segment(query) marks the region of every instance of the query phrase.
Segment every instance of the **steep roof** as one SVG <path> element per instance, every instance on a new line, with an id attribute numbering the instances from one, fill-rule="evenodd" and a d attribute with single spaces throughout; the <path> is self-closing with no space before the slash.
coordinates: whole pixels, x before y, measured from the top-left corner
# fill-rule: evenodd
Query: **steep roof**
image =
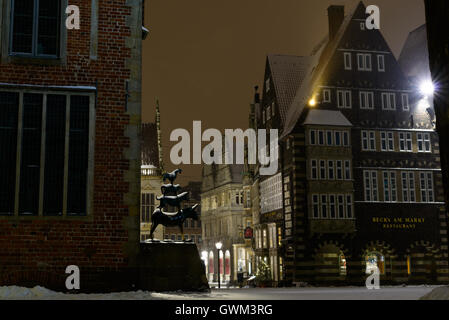
<path id="1" fill-rule="evenodd" d="M 141 164 L 144 165 L 155 166 L 153 167 L 159 168 L 159 151 L 157 137 L 157 128 L 156 123 L 143 123 L 141 129 Z"/>
<path id="2" fill-rule="evenodd" d="M 311 57 L 305 77 L 297 91 L 292 103 L 287 112 L 286 121 L 283 132 L 281 134 L 281 138 L 286 136 L 292 132 L 301 116 L 309 100 L 313 95 L 323 76 L 326 70 L 331 58 L 338 48 L 338 46 L 345 32 L 355 13 L 361 6 L 364 8 L 363 2 L 359 1 L 352 1 L 350 7 L 352 8 L 344 19 L 335 37 L 330 41 L 322 41 L 321 46 L 315 49 L 315 54 Z"/>
<path id="3" fill-rule="evenodd" d="M 274 86 L 278 104 L 282 125 L 285 123 L 289 106 L 290 106 L 295 96 L 296 92 L 306 75 L 307 69 L 311 59 L 311 57 L 305 57 L 285 55 L 268 55 L 268 62 L 270 67 L 272 79 Z"/>
<path id="4" fill-rule="evenodd" d="M 401 68 L 407 77 L 418 80 L 427 79 L 431 78 L 429 63 L 429 58 L 427 42 L 427 33 L 426 26 L 425 24 L 410 32 L 402 50 L 398 61 Z"/>
<path id="5" fill-rule="evenodd" d="M 350 121 L 339 111 L 323 110 L 311 110 L 308 114 L 306 119 L 303 124 L 306 125 L 317 125 L 332 126 L 336 126 L 351 127 L 352 125 Z"/>

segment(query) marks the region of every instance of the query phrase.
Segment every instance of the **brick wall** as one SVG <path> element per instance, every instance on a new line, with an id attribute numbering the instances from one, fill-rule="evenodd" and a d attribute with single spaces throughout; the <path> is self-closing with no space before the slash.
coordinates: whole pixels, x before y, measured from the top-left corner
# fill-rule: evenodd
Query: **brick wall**
<path id="1" fill-rule="evenodd" d="M 92 9 L 91 5 L 96 2 L 89 0 L 71 0 L 69 4 L 79 6 L 81 14 L 81 30 L 67 30 L 66 49 L 62 63 L 34 63 L 30 60 L 14 61 L 3 54 L 0 66 L 0 83 L 67 86 L 93 86 L 98 85 L 96 111 L 93 203 L 93 212 L 87 217 L 0 217 L 0 285 L 30 285 L 37 284 L 60 289 L 64 289 L 65 267 L 72 264 L 79 265 L 81 272 L 81 289 L 87 290 L 124 288 L 130 284 L 127 269 L 135 267 L 139 239 L 140 148 L 137 135 L 140 124 L 141 46 L 142 0 L 98 0 L 98 9 Z M 98 14 L 98 30 L 91 30 L 91 13 Z M 125 81 L 129 81 L 129 101 L 125 111 Z M 95 36 L 98 40 L 96 59 L 91 54 Z M 3 24 L 2 53 L 6 44 Z M 5 2 L 2 13 L 5 18 Z"/>

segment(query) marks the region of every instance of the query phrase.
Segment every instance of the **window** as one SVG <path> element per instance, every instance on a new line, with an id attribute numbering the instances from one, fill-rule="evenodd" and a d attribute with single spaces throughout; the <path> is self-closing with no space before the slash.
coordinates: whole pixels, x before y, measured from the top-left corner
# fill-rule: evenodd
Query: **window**
<path id="1" fill-rule="evenodd" d="M 349 160 L 345 160 L 344 162 L 345 170 L 345 180 L 351 180 L 351 171 L 350 162 Z"/>
<path id="2" fill-rule="evenodd" d="M 44 216 L 86 215 L 88 210 L 87 199 L 88 190 L 93 183 L 88 183 L 89 157 L 89 137 L 92 120 L 89 96 L 42 93 L 0 92 L 0 147 L 9 153 L 2 152 L 0 159 L 2 178 L 11 183 L 5 187 L 0 187 L 0 214 L 13 215 L 18 212 L 19 215 Z M 19 189 L 18 200 L 18 206 L 15 205 L 16 187 Z M 68 172 L 67 183 L 64 183 L 64 174 Z M 16 157 L 20 157 L 21 161 L 16 163 Z M 16 175 L 20 177 L 16 186 Z M 70 127 L 65 126 L 68 120 Z M 19 132 L 18 127 L 23 127 Z"/>
<path id="3" fill-rule="evenodd" d="M 403 94 L 401 95 L 402 101 L 402 105 L 403 111 L 408 111 L 410 110 L 409 103 L 409 95 L 407 94 Z"/>
<path id="4" fill-rule="evenodd" d="M 417 137 L 418 151 L 419 152 L 431 153 L 431 147 L 430 134 L 428 133 L 417 133 Z"/>
<path id="5" fill-rule="evenodd" d="M 325 89 L 324 91 L 323 89 L 323 102 L 326 103 L 330 103 L 331 101 L 331 94 L 329 89 Z"/>
<path id="6" fill-rule="evenodd" d="M 338 195 L 337 198 L 337 204 L 338 218 L 342 219 L 345 218 L 345 213 L 344 200 L 344 196 L 342 195 Z"/>
<path id="7" fill-rule="evenodd" d="M 321 217 L 325 219 L 328 217 L 327 197 L 327 195 L 321 195 Z"/>
<path id="8" fill-rule="evenodd" d="M 416 201 L 415 194 L 415 183 L 414 172 L 402 172 L 401 174 L 403 198 L 402 201 L 405 202 L 414 202 Z"/>
<path id="9" fill-rule="evenodd" d="M 343 134 L 343 144 L 344 146 L 348 146 L 350 145 L 349 142 L 349 133 L 346 131 L 344 131 Z"/>
<path id="10" fill-rule="evenodd" d="M 326 131 L 326 137 L 327 145 L 329 146 L 333 146 L 333 132 L 331 131 Z"/>
<path id="11" fill-rule="evenodd" d="M 342 139 L 341 137 L 342 135 L 340 131 L 335 131 L 335 146 L 341 146 L 342 144 Z"/>
<path id="12" fill-rule="evenodd" d="M 318 179 L 318 175 L 317 160 L 311 160 L 311 179 L 315 180 Z"/>
<path id="13" fill-rule="evenodd" d="M 329 195 L 329 214 L 331 219 L 335 219 L 336 217 L 336 200 L 335 195 Z"/>
<path id="14" fill-rule="evenodd" d="M 403 152 L 412 152 L 412 134 L 410 133 L 399 133 L 399 143 L 400 151 Z"/>
<path id="15" fill-rule="evenodd" d="M 265 180 L 260 183 L 260 196 L 261 194 L 260 200 L 261 212 L 264 213 L 277 210 L 282 208 L 282 180 L 281 173 L 276 175 L 269 178 Z"/>
<path id="16" fill-rule="evenodd" d="M 351 95 L 351 91 L 347 90 L 338 90 L 337 93 L 337 106 L 340 108 L 351 108 L 352 106 Z"/>
<path id="17" fill-rule="evenodd" d="M 387 202 L 396 202 L 397 200 L 396 187 L 396 174 L 397 173 L 393 172 L 384 171 L 383 174 L 384 195 L 384 201 Z"/>
<path id="18" fill-rule="evenodd" d="M 362 150 L 365 151 L 376 151 L 376 146 L 375 131 L 364 131 L 363 129 L 362 134 Z"/>
<path id="19" fill-rule="evenodd" d="M 263 235 L 262 244 L 262 248 L 267 248 L 267 230 L 265 229 L 263 229 Z"/>
<path id="20" fill-rule="evenodd" d="M 328 179 L 331 180 L 335 180 L 334 171 L 335 170 L 334 165 L 334 161 L 330 160 L 329 162 L 328 160 Z"/>
<path id="21" fill-rule="evenodd" d="M 385 72 L 385 56 L 383 55 L 377 55 L 378 71 L 381 72 Z"/>
<path id="22" fill-rule="evenodd" d="M 321 144 L 321 146 L 325 144 L 324 141 L 324 131 L 318 131 L 318 142 L 320 146 Z"/>
<path id="23" fill-rule="evenodd" d="M 316 145 L 317 143 L 316 130 L 310 130 L 310 145 Z"/>
<path id="24" fill-rule="evenodd" d="M 322 160 L 320 160 L 320 179 L 322 180 L 326 180 L 326 161 Z"/>
<path id="25" fill-rule="evenodd" d="M 360 94 L 360 108 L 363 109 L 370 109 L 370 110 L 374 109 L 374 96 L 373 92 L 367 92 L 361 91 Z"/>
<path id="26" fill-rule="evenodd" d="M 12 1 L 10 53 L 13 55 L 18 55 L 34 57 L 59 57 L 60 27 L 60 1 L 54 0 L 15 0 Z"/>
<path id="27" fill-rule="evenodd" d="M 353 199 L 352 195 L 347 195 L 346 198 L 346 216 L 348 219 L 352 219 L 353 217 Z"/>
<path id="28" fill-rule="evenodd" d="M 365 201 L 370 202 L 377 202 L 378 200 L 378 195 L 377 176 L 377 172 L 375 171 L 364 171 L 364 183 L 365 197 Z"/>
<path id="29" fill-rule="evenodd" d="M 382 109 L 385 110 L 396 110 L 396 97 L 395 93 L 383 93 L 381 94 L 382 100 Z"/>
<path id="30" fill-rule="evenodd" d="M 337 160 L 336 163 L 336 170 L 337 172 L 336 176 L 337 180 L 343 180 L 343 171 L 342 164 L 343 166 L 342 160 Z"/>
<path id="31" fill-rule="evenodd" d="M 420 175 L 421 196 L 421 201 L 424 202 L 434 202 L 433 173 L 431 172 L 421 172 Z"/>
<path id="32" fill-rule="evenodd" d="M 380 133 L 381 137 L 381 151 L 389 151 L 393 152 L 394 150 L 394 133 L 392 132 L 382 132 Z"/>
<path id="33" fill-rule="evenodd" d="M 142 193 L 141 196 L 142 201 L 141 202 L 141 222 L 146 223 L 152 222 L 151 221 L 151 216 L 155 208 L 155 197 L 153 193 Z"/>
<path id="34" fill-rule="evenodd" d="M 351 70 L 352 68 L 352 54 L 348 52 L 345 52 L 344 55 L 344 66 L 345 70 Z"/>
<path id="35" fill-rule="evenodd" d="M 359 71 L 370 71 L 372 70 L 371 63 L 371 54 L 357 54 L 358 68 Z"/>
<path id="36" fill-rule="evenodd" d="M 315 218 L 319 218 L 320 214 L 319 209 L 319 196 L 315 194 L 316 195 L 312 195 L 312 207 L 313 217 Z"/>

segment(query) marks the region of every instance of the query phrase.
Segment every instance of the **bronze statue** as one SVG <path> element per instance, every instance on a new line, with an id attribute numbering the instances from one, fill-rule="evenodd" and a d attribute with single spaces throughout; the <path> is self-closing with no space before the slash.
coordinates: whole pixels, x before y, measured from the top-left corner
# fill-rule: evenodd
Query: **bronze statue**
<path id="1" fill-rule="evenodd" d="M 179 194 L 177 194 L 180 189 L 180 185 L 172 185 L 177 176 L 183 170 L 177 169 L 172 172 L 163 174 L 163 181 L 169 180 L 171 184 L 164 184 L 161 188 L 163 195 L 157 198 L 160 202 L 160 204 L 152 214 L 151 221 L 152 222 L 150 236 L 151 240 L 153 240 L 153 234 L 158 225 L 161 224 L 166 227 L 179 226 L 182 236 L 182 240 L 184 241 L 183 225 L 186 219 L 190 218 L 194 220 L 198 220 L 198 215 L 195 209 L 200 205 L 196 204 L 193 206 L 181 209 L 181 202 L 187 200 L 190 193 L 186 192 Z M 179 211 L 172 213 L 162 211 L 168 206 L 176 207 Z M 167 194 L 173 194 L 170 196 Z"/>

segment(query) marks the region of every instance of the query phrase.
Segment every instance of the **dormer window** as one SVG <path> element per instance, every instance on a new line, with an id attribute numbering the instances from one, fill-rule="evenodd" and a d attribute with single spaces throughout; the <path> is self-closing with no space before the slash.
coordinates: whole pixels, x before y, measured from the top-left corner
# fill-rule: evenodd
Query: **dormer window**
<path id="1" fill-rule="evenodd" d="M 59 57 L 60 45 L 60 18 L 61 14 L 60 1 L 50 0 L 12 0 L 11 3 L 12 12 L 11 17 L 11 30 L 10 53 L 12 55 L 46 58 L 55 58 Z"/>

